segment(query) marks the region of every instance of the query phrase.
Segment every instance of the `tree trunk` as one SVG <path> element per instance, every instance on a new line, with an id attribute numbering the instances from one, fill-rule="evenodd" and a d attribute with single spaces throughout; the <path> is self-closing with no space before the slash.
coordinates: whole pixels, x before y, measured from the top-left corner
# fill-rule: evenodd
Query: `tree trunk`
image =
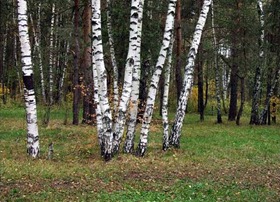
<path id="1" fill-rule="evenodd" d="M 264 64 L 264 35 L 264 13 L 263 9 L 262 0 L 258 0 L 258 6 L 259 18 L 261 26 L 261 33 L 259 43 L 260 48 L 258 65 L 255 72 L 254 86 L 252 104 L 251 113 L 250 124 L 259 124 L 259 104 L 260 100 L 261 82 L 261 69 Z"/>
<path id="2" fill-rule="evenodd" d="M 176 63 L 175 72 L 177 95 L 177 102 L 179 101 L 181 89 L 182 89 L 182 70 L 181 72 L 182 66 L 182 61 L 181 57 L 182 47 L 182 36 L 181 17 L 181 0 L 177 0 L 176 11 L 175 28 L 176 26 Z"/>
<path id="3" fill-rule="evenodd" d="M 142 28 L 144 0 L 140 0 L 139 5 L 139 12 L 138 10 L 139 18 L 138 30 L 137 41 L 137 46 L 135 58 L 135 64 L 133 72 L 132 85 L 131 99 L 129 113 L 129 118 L 126 136 L 126 139 L 124 147 L 124 152 L 129 153 L 131 153 L 134 149 L 134 140 L 137 121 L 138 107 L 139 92 L 140 80 L 141 64 L 141 60 L 140 56 L 141 50 L 142 32 Z"/>
<path id="4" fill-rule="evenodd" d="M 129 103 L 130 97 L 132 90 L 133 77 L 136 80 L 138 80 L 140 72 L 139 70 L 140 58 L 136 56 L 138 47 L 141 45 L 138 43 L 138 39 L 139 19 L 139 8 L 140 0 L 132 0 L 131 3 L 130 27 L 129 46 L 127 58 L 126 63 L 124 81 L 122 92 L 114 128 L 114 140 L 113 145 L 114 149 L 114 153 L 118 153 L 122 136 L 123 136 L 124 128 L 126 121 L 126 114 Z M 138 61 L 138 67 L 135 67 L 137 59 Z"/>
<path id="5" fill-rule="evenodd" d="M 49 48 L 50 46 L 49 64 L 49 104 L 52 105 L 53 103 L 53 76 L 54 58 L 53 54 L 54 48 L 54 32 L 55 14 L 55 4 L 53 4 L 52 7 L 52 11 L 51 24 L 50 43 Z"/>
<path id="6" fill-rule="evenodd" d="M 163 102 L 162 109 L 162 113 L 163 131 L 163 145 L 162 149 L 165 151 L 168 149 L 169 145 L 169 131 L 168 112 L 168 103 L 169 93 L 170 75 L 172 63 L 172 56 L 174 40 L 173 38 L 173 34 L 172 33 L 171 41 L 167 57 L 167 63 L 164 74 L 164 90 L 162 102 Z"/>
<path id="7" fill-rule="evenodd" d="M 211 0 L 204 0 L 203 6 L 193 35 L 193 38 L 189 52 L 187 60 L 187 64 L 185 68 L 185 73 L 182 91 L 181 90 L 178 106 L 176 112 L 175 120 L 172 127 L 171 136 L 169 142 L 171 146 L 172 144 L 175 148 L 180 146 L 179 140 L 181 133 L 183 122 L 185 116 L 185 112 L 187 103 L 187 100 L 191 91 L 193 81 L 194 65 L 195 60 L 200 42 L 201 41 L 202 33 L 207 17 L 208 12 L 211 4 Z"/>
<path id="8" fill-rule="evenodd" d="M 102 114 L 102 126 L 103 124 L 102 131 L 102 140 L 101 155 L 102 153 L 106 162 L 112 158 L 113 150 L 112 144 L 113 140 L 112 125 L 112 116 L 110 107 L 109 102 L 108 93 L 107 80 L 107 76 L 104 62 L 104 58 L 102 42 L 101 23 L 101 9 L 100 0 L 92 0 L 92 51 L 94 58 L 98 80 L 98 88 L 99 100 L 100 104 L 99 104 Z"/>
<path id="9" fill-rule="evenodd" d="M 79 123 L 79 104 L 81 93 L 80 87 L 79 70 L 78 64 L 80 51 L 79 42 L 78 30 L 79 22 L 79 0 L 75 0 L 74 12 L 74 31 L 75 45 L 74 60 L 74 64 L 73 83 L 73 87 L 74 85 L 73 92 L 73 123 L 74 125 L 78 125 Z"/>
<path id="10" fill-rule="evenodd" d="M 150 88 L 149 87 L 148 97 L 144 114 L 142 126 L 140 134 L 140 141 L 138 145 L 137 151 L 137 155 L 142 156 L 144 156 L 145 152 L 147 148 L 148 136 L 150 125 L 152 118 L 157 90 L 160 76 L 162 72 L 163 66 L 165 62 L 167 53 L 168 50 L 171 42 L 171 37 L 174 26 L 174 20 L 176 4 L 177 0 L 170 0 L 169 3 L 164 33 L 162 44 L 158 59 L 156 66 L 155 71 L 151 79 Z"/>
<path id="11" fill-rule="evenodd" d="M 204 92 L 203 87 L 204 83 L 203 80 L 204 79 L 203 72 L 203 64 L 202 57 L 203 59 L 202 52 L 202 48 L 200 44 L 200 47 L 198 49 L 198 55 L 197 66 L 198 76 L 197 74 L 198 80 L 198 84 L 197 82 L 198 88 L 198 111 L 200 115 L 200 120 L 201 122 L 204 121 L 204 97 L 203 92 Z"/>
<path id="12" fill-rule="evenodd" d="M 218 61 L 218 49 L 216 36 L 215 29 L 214 7 L 213 0 L 211 5 L 212 23 L 212 29 L 213 37 L 214 55 L 214 59 L 215 77 L 215 91 L 217 103 L 217 123 L 222 123 L 221 108 L 221 99 L 220 86 L 221 88 L 220 79 L 220 71 Z"/>
<path id="13" fill-rule="evenodd" d="M 279 79 L 280 73 L 279 63 L 278 61 L 277 67 L 278 67 L 276 72 L 275 73 L 275 77 L 274 77 L 272 85 L 270 84 L 271 82 L 271 78 L 268 77 L 267 92 L 266 100 L 265 102 L 265 106 L 260 115 L 259 123 L 263 125 L 265 125 L 267 122 L 268 119 L 270 125 L 270 107 L 270 100 L 272 96 L 277 83 Z"/>
<path id="14" fill-rule="evenodd" d="M 110 51 L 111 61 L 113 69 L 113 89 L 114 105 L 113 110 L 114 108 L 113 114 L 115 117 L 115 113 L 116 114 L 119 101 L 119 96 L 118 79 L 119 75 L 118 74 L 118 69 L 115 54 L 114 44 L 113 35 L 112 25 L 111 12 L 111 8 L 112 8 L 111 4 L 111 0 L 107 0 L 107 5 L 106 3 L 107 9 L 107 23 L 108 35 L 109 39 Z"/>
<path id="15" fill-rule="evenodd" d="M 3 40 L 0 40 L 0 73 L 1 81 L 1 85 L 3 85 L 3 76 L 4 66 L 3 61 L 4 63 L 3 58 L 4 52 L 3 48 L 4 50 L 4 45 Z M 4 24 L 2 20 L 0 20 L 0 28 L 1 26 L 0 33 L 0 38 L 3 39 L 4 39 L 4 29 L 5 31 L 3 24 Z M 0 12 L 0 19 L 2 19 L 4 14 L 3 12 Z M 4 7 L 3 6 L 3 1 L 0 1 L 0 8 Z"/>
<path id="16" fill-rule="evenodd" d="M 237 73 L 238 69 L 237 60 L 237 52 L 236 41 L 234 40 L 233 48 L 232 49 L 232 53 L 233 63 L 231 67 L 230 82 L 230 104 L 228 118 L 229 121 L 233 121 L 236 119 L 237 111 L 237 100 L 238 82 L 238 77 Z M 235 36 L 234 37 L 235 39 Z"/>
<path id="17" fill-rule="evenodd" d="M 239 110 L 237 115 L 236 122 L 237 125 L 240 125 L 240 119 L 242 115 L 245 102 L 245 80 L 243 76 L 240 80 L 241 80 L 241 102 Z"/>
<path id="18" fill-rule="evenodd" d="M 38 11 L 39 21 L 37 26 L 38 28 L 36 33 L 35 26 L 35 24 L 33 22 L 33 18 L 31 14 L 30 13 L 30 18 L 33 30 L 34 40 L 35 45 L 35 49 L 38 55 L 40 76 L 41 84 L 41 92 L 44 105 L 45 104 L 47 103 L 46 99 L 45 90 L 45 85 L 43 69 L 43 64 L 41 50 L 40 45 L 41 47 L 40 38 L 40 26 L 41 4 L 39 4 Z"/>
<path id="19" fill-rule="evenodd" d="M 62 97 L 64 92 L 64 88 L 63 88 L 66 75 L 67 71 L 68 61 L 67 57 L 69 52 L 69 42 L 66 42 L 66 48 L 64 56 L 64 62 L 63 66 L 62 75 L 60 79 L 59 88 L 58 87 L 59 91 L 58 89 L 59 96 L 58 101 L 60 102 L 62 101 Z"/>
<path id="20" fill-rule="evenodd" d="M 92 114 L 89 112 L 92 110 L 89 108 L 94 106 L 91 104 L 93 99 L 92 96 L 93 91 L 92 86 L 93 77 L 92 76 L 92 70 L 90 70 L 91 64 L 91 41 L 90 37 L 91 29 L 91 9 L 90 2 L 87 0 L 85 6 L 85 8 L 83 14 L 83 37 L 84 45 L 83 58 L 81 63 L 81 67 L 83 72 L 83 118 L 82 123 L 85 123 L 90 124 L 93 122 L 92 118 Z"/>
<path id="21" fill-rule="evenodd" d="M 28 23 L 27 10 L 27 4 L 25 0 L 18 0 L 18 22 L 19 36 L 21 48 L 22 70 L 23 74 L 24 90 L 24 95 L 26 110 L 27 132 L 27 153 L 34 158 L 38 157 L 39 153 L 39 138 L 37 120 L 37 115 L 36 102 L 34 86 L 33 73 L 33 66 L 31 56 L 31 50 L 29 37 L 28 30 L 28 26 L 27 21 Z"/>

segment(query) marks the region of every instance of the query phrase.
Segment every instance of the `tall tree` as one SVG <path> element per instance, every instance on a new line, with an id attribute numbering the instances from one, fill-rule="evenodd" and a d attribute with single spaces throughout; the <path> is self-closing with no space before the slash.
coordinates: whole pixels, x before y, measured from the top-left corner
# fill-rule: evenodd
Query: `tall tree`
<path id="1" fill-rule="evenodd" d="M 253 96 L 252 103 L 251 113 L 250 124 L 259 124 L 259 104 L 260 100 L 261 82 L 261 67 L 263 66 L 264 62 L 263 63 L 264 57 L 264 39 L 265 35 L 264 30 L 264 13 L 262 0 L 257 0 L 257 5 L 260 23 L 260 30 L 261 32 L 259 42 L 259 58 L 257 66 L 255 71 L 254 86 Z"/>
<path id="2" fill-rule="evenodd" d="M 129 110 L 129 118 L 126 136 L 126 139 L 124 147 L 124 152 L 129 153 L 133 151 L 134 149 L 134 140 L 137 121 L 138 107 L 139 92 L 140 82 L 140 77 L 141 63 L 140 59 L 142 35 L 142 27 L 144 0 L 140 0 L 139 4 L 138 15 L 138 22 L 137 43 L 137 47 L 135 55 L 135 65 L 133 70 L 132 79 L 132 89 Z"/>
<path id="3" fill-rule="evenodd" d="M 111 61 L 113 69 L 113 88 L 114 110 L 113 114 L 115 115 L 117 110 L 119 100 L 119 96 L 118 79 L 119 75 L 118 74 L 118 69 L 115 52 L 113 35 L 112 24 L 112 19 L 111 17 L 112 13 L 111 8 L 112 10 L 111 0 L 107 0 L 106 2 L 107 12 L 107 24 L 108 34 L 110 49 L 110 53 Z"/>
<path id="4" fill-rule="evenodd" d="M 52 4 L 52 9 L 51 26 L 50 39 L 50 43 L 49 48 L 50 46 L 49 64 L 49 104 L 52 105 L 53 103 L 53 82 L 54 84 L 53 75 L 54 61 L 54 33 L 55 15 L 55 3 Z"/>
<path id="5" fill-rule="evenodd" d="M 38 56 L 38 62 L 40 74 L 41 88 L 41 92 L 44 104 L 46 104 L 47 103 L 45 91 L 45 83 L 44 76 L 42 56 L 41 47 L 40 35 L 41 35 L 40 23 L 41 9 L 41 3 L 39 3 L 38 8 L 38 17 L 37 30 L 36 32 L 34 21 L 33 23 L 33 18 L 31 14 L 30 15 L 30 20 L 32 24 L 34 38 L 35 48 L 36 51 Z"/>
<path id="6" fill-rule="evenodd" d="M 182 34 L 181 15 L 181 0 L 177 0 L 176 11 L 176 18 L 175 22 L 176 34 L 176 62 L 175 71 L 176 79 L 177 97 L 177 103 L 179 100 L 180 94 L 182 87 L 182 60 L 181 56 L 182 50 Z"/>
<path id="7" fill-rule="evenodd" d="M 172 57 L 174 40 L 173 37 L 174 34 L 172 34 L 172 37 L 168 53 L 167 60 L 167 64 L 165 68 L 164 77 L 164 89 L 163 98 L 162 113 L 163 131 L 163 146 L 162 148 L 165 152 L 168 148 L 169 146 L 169 130 L 168 111 L 168 107 L 169 91 L 170 81 L 170 77 L 172 62 Z"/>
<path id="8" fill-rule="evenodd" d="M 33 71 L 33 67 L 31 55 L 31 50 L 29 37 L 28 28 L 27 4 L 25 0 L 18 0 L 18 23 L 19 35 L 21 50 L 22 70 L 23 74 L 24 90 L 24 95 L 26 111 L 27 133 L 27 153 L 31 156 L 35 158 L 39 156 L 39 138 L 37 120 L 37 115 L 36 102 L 34 86 Z"/>
<path id="9" fill-rule="evenodd" d="M 215 23 L 214 8 L 214 4 L 212 0 L 211 7 L 211 11 L 212 29 L 213 39 L 214 55 L 214 59 L 215 77 L 215 90 L 217 105 L 217 123 L 222 123 L 221 108 L 221 96 L 220 89 L 221 85 L 220 72 L 218 61 L 218 47 L 216 35 L 215 28 Z"/>
<path id="10" fill-rule="evenodd" d="M 140 0 L 132 0 L 131 3 L 130 27 L 129 42 L 128 54 L 127 56 L 125 70 L 124 81 L 122 90 L 122 94 L 120 100 L 115 122 L 114 129 L 114 140 L 113 145 L 114 153 L 117 153 L 119 150 L 121 137 L 123 136 L 124 128 L 126 121 L 126 114 L 129 103 L 132 90 L 133 76 L 133 71 L 136 71 L 137 77 L 140 77 L 138 76 L 140 61 L 140 56 L 136 57 L 138 47 L 141 45 L 138 42 L 139 20 L 139 8 Z M 137 59 L 138 61 L 138 67 L 135 67 Z"/>
<path id="11" fill-rule="evenodd" d="M 94 59 L 96 67 L 96 71 L 98 82 L 99 105 L 101 110 L 102 118 L 102 122 L 103 128 L 102 133 L 101 153 L 106 161 L 111 159 L 113 154 L 113 145 L 112 120 L 112 116 L 110 107 L 109 103 L 107 81 L 107 75 L 104 62 L 104 58 L 102 42 L 101 23 L 101 4 L 100 0 L 92 0 L 92 39 L 92 52 L 94 56 Z"/>
<path id="12" fill-rule="evenodd" d="M 149 130 L 154 108 L 155 100 L 156 95 L 158 87 L 159 79 L 162 72 L 163 66 L 165 62 L 167 53 L 170 46 L 172 33 L 174 26 L 175 11 L 176 7 L 177 0 L 170 0 L 169 3 L 168 9 L 165 26 L 164 34 L 161 47 L 158 58 L 155 68 L 155 70 L 151 79 L 151 81 L 149 89 L 147 102 L 144 114 L 143 121 L 141 129 L 140 137 L 140 141 L 138 145 L 137 151 L 137 155 L 142 156 L 144 156 L 146 149 L 147 149 L 148 137 Z"/>
<path id="13" fill-rule="evenodd" d="M 200 15 L 196 26 L 188 56 L 187 60 L 187 64 L 185 68 L 185 72 L 183 86 L 180 96 L 179 102 L 177 107 L 175 120 L 172 127 L 170 139 L 169 143 L 175 147 L 179 147 L 180 143 L 179 139 L 181 134 L 181 130 L 183 123 L 188 98 L 192 88 L 193 78 L 194 68 L 194 64 L 198 49 L 201 40 L 203 29 L 207 19 L 207 15 L 211 4 L 211 0 L 204 0 L 204 1 Z"/>
<path id="14" fill-rule="evenodd" d="M 87 0 L 85 2 L 85 7 L 83 13 L 83 43 L 84 41 L 83 48 L 83 52 L 81 64 L 81 68 L 83 73 L 82 79 L 83 79 L 82 87 L 83 103 L 83 118 L 82 123 L 86 123 L 91 124 L 93 120 L 92 118 L 93 114 L 93 103 L 92 105 L 93 98 L 92 94 L 93 90 L 93 84 L 92 86 L 93 81 L 92 72 L 91 65 L 92 67 L 91 60 L 91 40 L 90 36 L 91 32 L 91 9 L 90 2 L 91 1 Z"/>
<path id="15" fill-rule="evenodd" d="M 74 60 L 74 64 L 73 83 L 73 123 L 74 125 L 78 125 L 79 123 L 79 102 L 81 94 L 80 86 L 79 71 L 79 63 L 78 65 L 80 51 L 79 38 L 78 34 L 79 32 L 78 28 L 79 24 L 79 0 L 75 0 L 74 3 L 75 4 L 74 7 L 74 37 L 75 43 Z"/>

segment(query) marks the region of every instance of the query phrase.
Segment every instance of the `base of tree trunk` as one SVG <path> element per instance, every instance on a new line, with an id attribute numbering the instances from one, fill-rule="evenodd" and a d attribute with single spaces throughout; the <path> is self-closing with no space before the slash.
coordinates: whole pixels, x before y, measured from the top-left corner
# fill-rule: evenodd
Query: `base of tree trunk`
<path id="1" fill-rule="evenodd" d="M 169 143 L 169 145 L 175 148 L 180 148 L 180 141 L 178 137 L 171 136 Z"/>
<path id="2" fill-rule="evenodd" d="M 167 151 L 169 147 L 169 143 L 168 142 L 164 142 L 163 145 L 162 149 L 163 151 Z"/>
<path id="3" fill-rule="evenodd" d="M 124 153 L 128 153 L 132 154 L 134 151 L 134 143 L 127 145 L 129 144 L 125 143 L 123 150 Z"/>
<path id="4" fill-rule="evenodd" d="M 106 161 L 110 161 L 111 160 L 113 156 L 112 153 L 105 153 L 104 156 L 104 160 Z"/>
<path id="5" fill-rule="evenodd" d="M 222 123 L 222 119 L 221 115 L 217 115 L 217 123 L 220 124 Z"/>
<path id="6" fill-rule="evenodd" d="M 145 153 L 147 148 L 146 147 L 146 146 L 140 143 L 139 144 L 136 151 L 135 155 L 141 157 L 143 157 Z"/>

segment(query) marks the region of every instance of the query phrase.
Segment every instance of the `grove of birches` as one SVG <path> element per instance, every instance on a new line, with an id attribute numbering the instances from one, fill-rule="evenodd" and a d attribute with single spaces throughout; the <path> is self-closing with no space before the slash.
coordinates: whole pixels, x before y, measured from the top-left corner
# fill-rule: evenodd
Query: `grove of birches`
<path id="1" fill-rule="evenodd" d="M 198 114 L 197 119 L 203 122 L 205 114 L 216 116 L 215 125 L 234 120 L 237 126 L 243 124 L 259 125 L 264 124 L 276 124 L 276 110 L 279 104 L 280 42 L 280 0 L 120 0 L 45 0 L 0 0 L 0 84 L 1 106 L 11 103 L 22 103 L 26 110 L 27 154 L 36 159 L 40 153 L 37 113 L 37 106 L 43 106 L 45 110 L 43 120 L 44 124 L 48 124 L 52 108 L 69 102 L 72 125 L 88 124 L 92 126 L 92 132 L 97 135 L 102 156 L 106 162 L 122 152 L 143 157 L 147 151 L 150 128 L 155 118 L 162 123 L 162 150 L 166 151 L 171 147 L 179 148 L 181 132 L 185 116 L 194 112 Z M 249 112 L 243 120 L 245 107 Z"/>

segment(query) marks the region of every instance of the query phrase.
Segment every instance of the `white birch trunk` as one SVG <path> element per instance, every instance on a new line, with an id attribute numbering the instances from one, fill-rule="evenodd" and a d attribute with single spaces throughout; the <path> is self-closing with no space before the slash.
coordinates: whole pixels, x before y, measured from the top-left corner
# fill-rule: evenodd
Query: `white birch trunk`
<path id="1" fill-rule="evenodd" d="M 26 110 L 27 132 L 27 153 L 34 158 L 38 157 L 39 153 L 39 140 L 37 120 L 37 116 L 36 103 L 34 87 L 33 72 L 33 68 L 31 56 L 31 50 L 29 37 L 28 30 L 28 26 L 27 21 L 28 23 L 27 10 L 27 4 L 25 0 L 18 0 L 18 22 L 19 36 L 21 48 L 21 53 L 22 67 L 24 86 L 24 94 Z"/>
<path id="2" fill-rule="evenodd" d="M 220 82 L 220 71 L 218 61 L 218 55 L 217 53 L 218 49 L 216 36 L 215 29 L 214 12 L 214 5 L 212 0 L 211 7 L 211 11 L 212 17 L 211 15 L 212 25 L 213 40 L 214 52 L 214 59 L 215 77 L 215 90 L 217 105 L 217 123 L 222 123 L 221 110 L 221 103 Z"/>
<path id="3" fill-rule="evenodd" d="M 134 141 L 136 125 L 137 121 L 138 107 L 139 90 L 140 84 L 141 61 L 140 52 L 141 54 L 142 28 L 144 0 L 139 1 L 139 8 L 138 12 L 139 16 L 137 42 L 137 46 L 135 58 L 135 65 L 133 70 L 132 79 L 132 86 L 131 99 L 129 113 L 129 118 L 127 131 L 125 144 L 124 147 L 124 152 L 127 153 L 131 153 L 134 149 Z"/>
<path id="4" fill-rule="evenodd" d="M 172 62 L 173 45 L 174 43 L 173 35 L 172 34 L 172 39 L 168 53 L 168 61 L 165 69 L 164 80 L 164 90 L 162 108 L 162 112 L 163 130 L 163 148 L 161 148 L 165 151 L 168 149 L 169 145 L 169 130 L 168 111 L 168 103 L 169 93 L 170 77 Z"/>
<path id="5" fill-rule="evenodd" d="M 103 147 L 103 140 L 102 142 L 103 131 L 102 114 L 100 104 L 99 93 L 98 88 L 99 90 L 99 84 L 97 72 L 94 55 L 92 55 L 92 65 L 93 73 L 94 91 L 94 102 L 96 106 L 95 113 L 96 111 L 96 120 L 97 132 L 99 144 L 101 148 Z M 104 150 L 102 149 L 101 150 L 101 156 L 105 155 L 103 154 Z"/>
<path id="6" fill-rule="evenodd" d="M 35 50 L 37 51 L 39 63 L 39 68 L 41 84 L 41 92 L 44 104 L 46 104 L 45 86 L 44 80 L 43 65 L 41 52 L 40 43 L 40 37 L 39 39 L 40 34 L 40 24 L 39 26 L 40 20 L 38 23 L 38 29 L 36 33 L 34 22 L 33 24 L 33 19 L 31 13 L 30 15 L 30 20 L 33 28 L 34 40 L 35 46 Z M 39 9 L 38 14 L 40 17 L 40 5 L 39 3 Z M 39 34 L 37 34 L 38 32 Z"/>
<path id="7" fill-rule="evenodd" d="M 110 51 L 111 61 L 113 69 L 113 92 L 114 106 L 114 110 L 113 114 L 115 115 L 117 110 L 119 99 L 118 79 L 118 69 L 116 60 L 115 55 L 114 43 L 112 31 L 112 27 L 111 10 L 111 1 L 109 0 L 107 0 L 107 23 L 108 35 L 109 39 Z"/>
<path id="8" fill-rule="evenodd" d="M 63 91 L 64 81 L 65 79 L 67 67 L 67 63 L 68 61 L 67 56 L 69 52 L 69 42 L 65 42 L 67 43 L 66 45 L 66 49 L 65 58 L 64 65 L 62 73 L 62 76 L 60 80 L 59 87 L 59 98 L 61 102 Z"/>
<path id="9" fill-rule="evenodd" d="M 196 55 L 197 55 L 198 47 L 200 43 L 203 30 L 207 17 L 208 12 L 211 4 L 211 0 L 204 0 L 203 6 L 196 26 L 188 56 L 187 60 L 187 64 L 185 68 L 185 74 L 184 78 L 182 91 L 181 91 L 178 105 L 176 113 L 175 121 L 172 127 L 171 135 L 170 140 L 170 145 L 172 145 L 175 147 L 179 147 L 179 140 L 181 133 L 183 122 L 185 116 L 185 112 L 187 103 L 192 86 L 193 80 L 194 67 Z"/>
<path id="10" fill-rule="evenodd" d="M 251 116 L 250 120 L 250 124 L 259 124 L 259 103 L 260 99 L 261 83 L 261 68 L 264 63 L 264 46 L 263 48 L 264 42 L 264 36 L 265 38 L 264 31 L 264 13 L 262 0 L 258 0 L 257 2 L 257 6 L 258 10 L 260 23 L 261 27 L 260 43 L 259 62 L 259 63 L 256 69 L 255 74 L 254 83 L 254 87 L 252 103 Z"/>
<path id="11" fill-rule="evenodd" d="M 103 48 L 102 44 L 101 21 L 101 9 L 100 0 L 92 0 L 92 52 L 94 56 L 99 85 L 98 86 L 98 91 L 101 111 L 102 113 L 102 119 L 103 129 L 101 153 L 104 154 L 104 159 L 109 161 L 112 157 L 112 143 L 113 139 L 112 126 L 112 118 L 110 106 L 109 104 L 107 82 L 107 76 L 104 61 Z"/>
<path id="12" fill-rule="evenodd" d="M 140 134 L 140 141 L 138 145 L 137 151 L 137 155 L 142 156 L 144 156 L 145 152 L 147 148 L 148 136 L 150 125 L 152 118 L 154 107 L 156 94 L 157 92 L 160 75 L 161 75 L 164 63 L 165 63 L 167 52 L 169 48 L 171 41 L 171 37 L 174 26 L 174 21 L 176 5 L 177 0 L 170 0 L 169 2 L 167 18 L 166 19 L 165 29 L 161 48 L 155 70 L 151 79 L 151 83 L 149 89 L 146 107 L 144 113 L 142 126 Z"/>
<path id="13" fill-rule="evenodd" d="M 132 89 L 132 73 L 135 65 L 136 57 L 135 57 L 137 49 L 138 43 L 137 45 L 138 25 L 138 19 L 139 13 L 138 15 L 139 5 L 139 0 L 132 0 L 131 3 L 130 25 L 129 42 L 129 46 L 125 69 L 124 81 L 121 98 L 120 97 L 119 107 L 116 115 L 116 119 L 114 127 L 114 138 L 113 145 L 114 153 L 117 153 L 119 150 L 121 139 L 123 135 L 125 125 L 126 121 L 126 114 L 129 103 L 131 93 Z"/>
<path id="14" fill-rule="evenodd" d="M 54 58 L 53 54 L 54 48 L 54 30 L 55 12 L 55 4 L 53 4 L 52 7 L 51 28 L 50 33 L 50 47 L 49 64 L 49 104 L 52 105 L 53 101 L 53 72 Z"/>

